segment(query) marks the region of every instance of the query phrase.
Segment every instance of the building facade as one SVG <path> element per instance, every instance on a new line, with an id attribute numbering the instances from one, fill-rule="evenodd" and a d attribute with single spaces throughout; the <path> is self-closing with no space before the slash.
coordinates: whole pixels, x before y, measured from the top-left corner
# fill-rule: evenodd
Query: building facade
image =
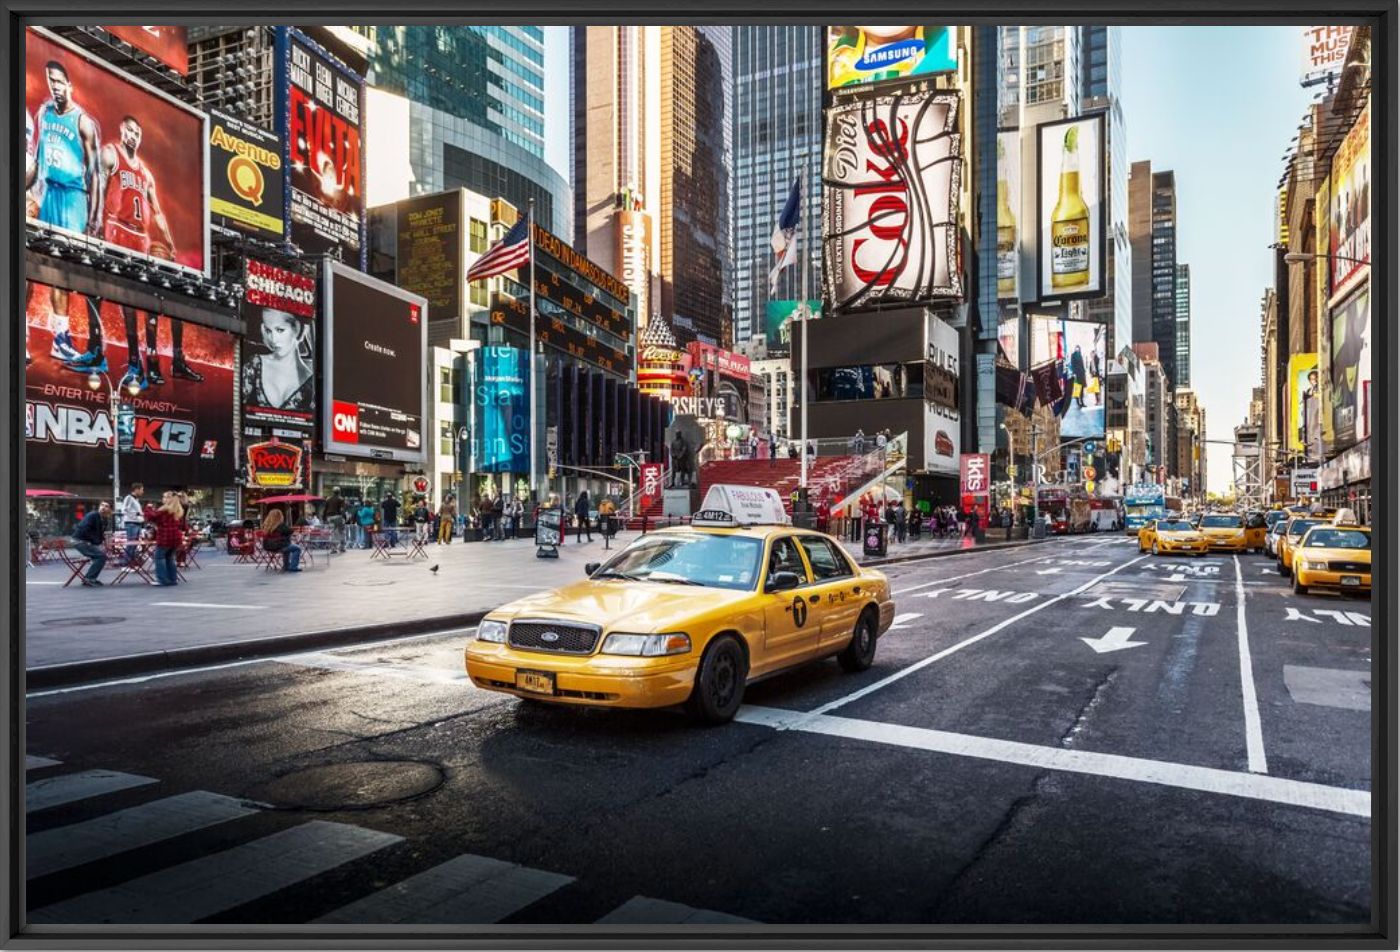
<path id="1" fill-rule="evenodd" d="M 1153 171 L 1149 160 L 1132 163 L 1129 185 L 1129 230 L 1132 249 L 1133 299 L 1133 339 L 1134 343 L 1153 342 L 1158 345 L 1159 358 L 1171 388 L 1177 384 L 1176 193 L 1174 171 Z"/>
<path id="2" fill-rule="evenodd" d="M 1191 285 L 1189 264 L 1178 264 L 1176 271 L 1175 290 L 1175 311 L 1176 317 L 1174 351 L 1177 379 L 1176 386 L 1189 388 L 1191 384 Z"/>

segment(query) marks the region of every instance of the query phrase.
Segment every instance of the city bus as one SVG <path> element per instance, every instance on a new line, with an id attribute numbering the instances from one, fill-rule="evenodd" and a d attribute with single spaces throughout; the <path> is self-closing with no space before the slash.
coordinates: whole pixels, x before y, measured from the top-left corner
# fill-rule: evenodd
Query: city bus
<path id="1" fill-rule="evenodd" d="M 1150 521 L 1166 517 L 1167 513 L 1165 491 L 1161 485 L 1151 484 L 1131 486 L 1125 491 L 1123 499 L 1125 533 L 1130 536 L 1136 536 L 1139 530 Z"/>
<path id="2" fill-rule="evenodd" d="M 1053 534 L 1073 534 L 1091 531 L 1091 511 L 1090 500 L 1083 491 L 1054 487 L 1043 487 L 1038 490 L 1038 508 L 1041 515 L 1046 521 L 1048 531 Z"/>

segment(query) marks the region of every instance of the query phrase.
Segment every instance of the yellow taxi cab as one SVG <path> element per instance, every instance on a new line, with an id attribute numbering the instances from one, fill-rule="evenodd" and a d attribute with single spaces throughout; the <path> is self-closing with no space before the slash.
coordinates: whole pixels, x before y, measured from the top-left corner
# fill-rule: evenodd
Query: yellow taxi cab
<path id="1" fill-rule="evenodd" d="M 1264 544 L 1264 531 L 1254 532 L 1251 539 L 1251 530 L 1247 528 L 1247 518 L 1237 513 L 1211 513 L 1203 516 L 1200 525 L 1200 530 L 1206 538 L 1211 551 L 1217 551 L 1241 553 L 1257 548 L 1262 548 Z"/>
<path id="2" fill-rule="evenodd" d="M 1295 516 L 1289 520 L 1276 545 L 1278 572 L 1285 577 L 1290 576 L 1292 571 L 1293 553 L 1304 534 L 1314 526 L 1326 524 L 1329 520 L 1320 516 Z"/>
<path id="3" fill-rule="evenodd" d="M 1369 593 L 1371 586 L 1371 560 L 1370 529 L 1355 525 L 1331 523 L 1312 526 L 1301 538 L 1293 551 L 1293 592 L 1304 595 L 1311 589 L 1322 588 Z"/>
<path id="4" fill-rule="evenodd" d="M 1205 555 L 1208 549 L 1208 542 L 1206 536 L 1194 528 L 1186 519 L 1159 519 L 1150 521 L 1139 530 L 1138 540 L 1139 552 L 1151 551 L 1153 555 L 1176 553 L 1193 554 L 1198 557 Z"/>
<path id="5" fill-rule="evenodd" d="M 605 563 L 588 565 L 586 580 L 514 601 L 486 614 L 465 651 L 465 671 L 477 687 L 542 702 L 606 707 L 653 708 L 683 704 L 695 719 L 714 724 L 730 720 L 741 705 L 746 683 L 813 660 L 835 657 L 848 672 L 866 671 L 873 662 L 878 637 L 891 626 L 896 611 L 884 573 L 857 565 L 833 537 L 790 525 L 776 490 L 714 485 L 689 525 L 644 534 Z"/>

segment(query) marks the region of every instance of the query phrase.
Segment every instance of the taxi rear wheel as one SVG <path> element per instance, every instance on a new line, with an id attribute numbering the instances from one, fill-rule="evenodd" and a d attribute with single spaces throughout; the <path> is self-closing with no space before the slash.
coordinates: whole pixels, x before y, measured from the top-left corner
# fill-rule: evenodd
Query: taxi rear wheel
<path id="1" fill-rule="evenodd" d="M 747 674 L 747 665 L 743 649 L 733 636 L 722 635 L 710 643 L 697 671 L 694 687 L 686 705 L 688 713 L 698 721 L 708 724 L 722 724 L 732 719 L 742 702 Z"/>
<path id="2" fill-rule="evenodd" d="M 876 626 L 870 611 L 864 611 L 857 621 L 850 642 L 838 655 L 837 659 L 843 670 L 852 673 L 864 671 L 871 667 L 875 656 L 876 646 Z"/>

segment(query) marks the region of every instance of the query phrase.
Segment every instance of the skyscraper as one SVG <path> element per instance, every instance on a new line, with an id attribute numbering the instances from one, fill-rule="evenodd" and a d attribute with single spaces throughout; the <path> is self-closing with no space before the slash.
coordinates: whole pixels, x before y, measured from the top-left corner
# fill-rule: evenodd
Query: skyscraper
<path id="1" fill-rule="evenodd" d="M 1191 388 L 1191 339 L 1190 334 L 1191 312 L 1190 266 L 1186 264 L 1179 264 L 1176 270 L 1175 293 L 1175 344 L 1177 383 L 1178 388 Z"/>
<path id="2" fill-rule="evenodd" d="M 798 251 L 808 257 L 807 284 L 803 287 L 800 263 L 783 271 L 775 298 L 789 300 L 820 298 L 820 177 L 823 32 L 819 26 L 742 26 L 734 28 L 733 57 L 733 107 L 734 171 L 731 200 L 734 226 L 734 335 L 737 342 L 765 333 L 764 320 L 769 296 L 769 271 L 775 261 L 769 244 L 773 228 L 794 180 L 801 180 L 802 204 Z"/>
<path id="3" fill-rule="evenodd" d="M 1133 339 L 1134 343 L 1153 342 L 1158 344 L 1160 358 L 1170 389 L 1177 387 L 1177 328 L 1176 191 L 1173 171 L 1153 171 L 1149 160 L 1132 163 L 1129 186 L 1130 196 L 1129 230 L 1132 245 L 1133 305 Z"/>

